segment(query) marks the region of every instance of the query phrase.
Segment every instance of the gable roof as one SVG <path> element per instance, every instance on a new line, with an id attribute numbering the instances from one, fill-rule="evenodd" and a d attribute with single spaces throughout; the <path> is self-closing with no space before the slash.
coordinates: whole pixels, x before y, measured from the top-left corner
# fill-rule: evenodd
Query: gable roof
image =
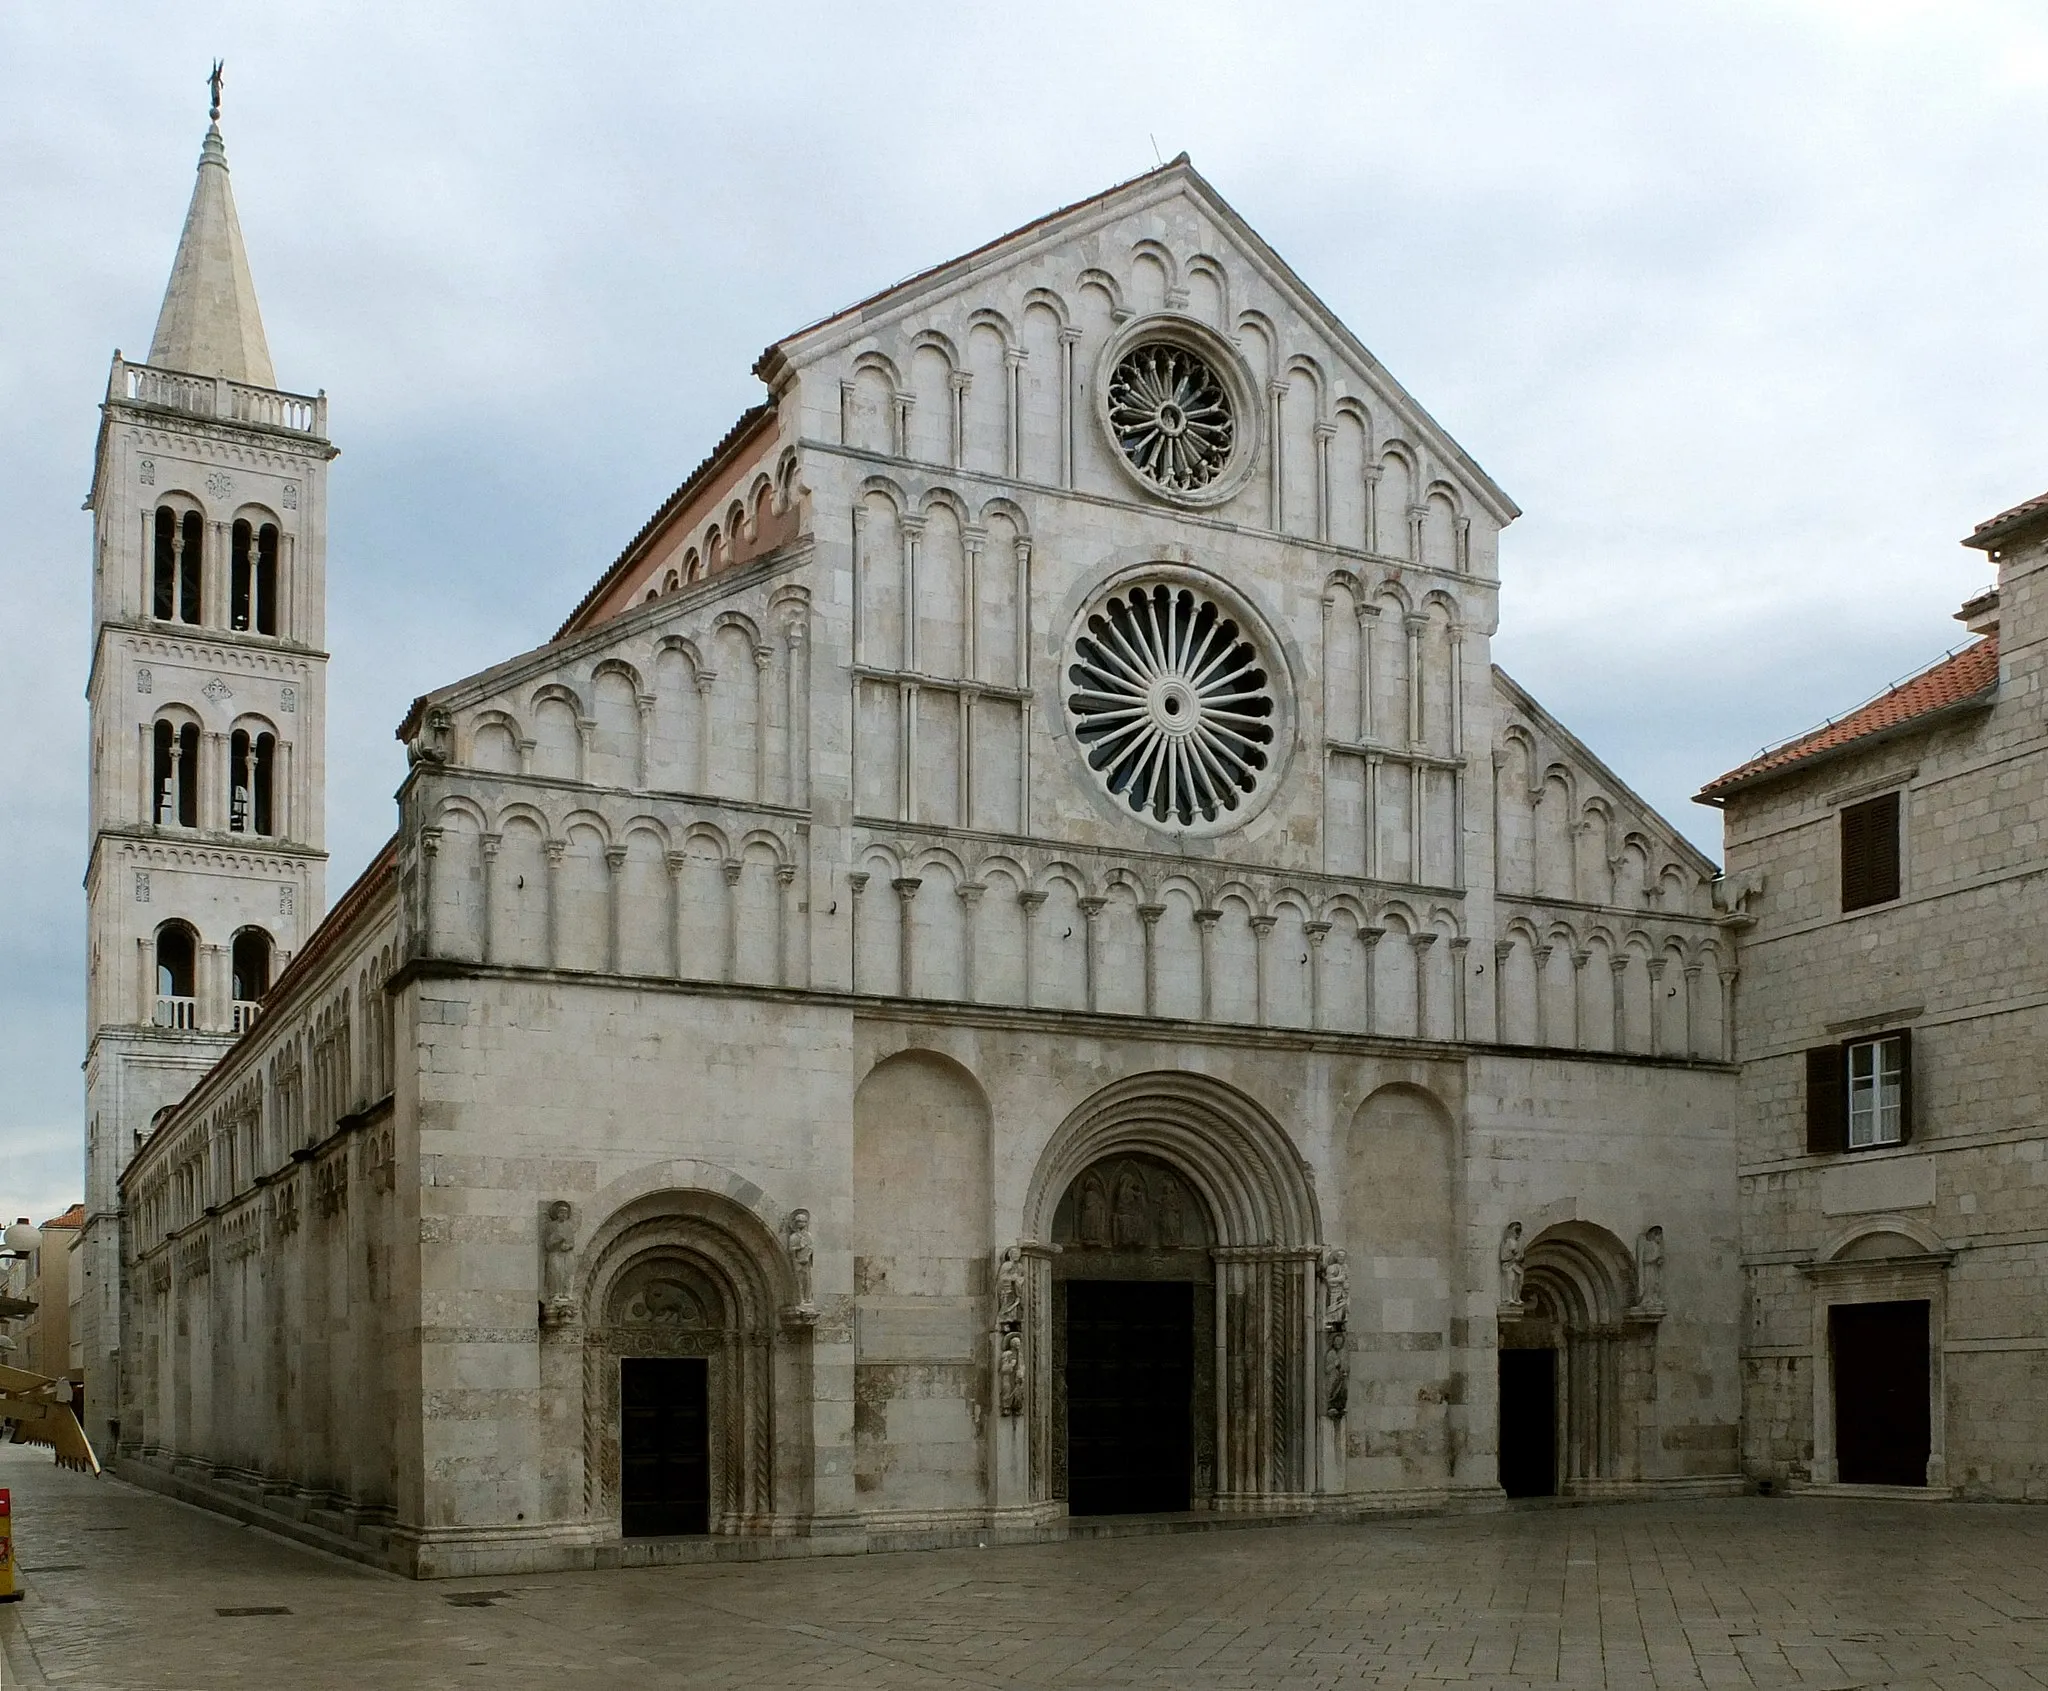
<path id="1" fill-rule="evenodd" d="M 1995 632 L 1942 659 L 1842 717 L 1773 748 L 1704 786 L 1694 802 L 1719 806 L 1733 794 L 1854 749 L 1863 749 L 1901 732 L 1929 726 L 1934 719 L 1956 711 L 1989 705 L 1998 684 L 1998 641 Z"/>
<path id="2" fill-rule="evenodd" d="M 1289 295 L 1369 377 L 1408 424 L 1451 466 L 1468 479 L 1474 492 L 1503 525 L 1522 514 L 1519 507 L 1381 364 L 1364 344 L 1193 166 L 1185 152 L 1162 166 L 1035 219 L 968 252 L 918 272 L 769 345 L 755 363 L 754 373 L 778 391 L 798 361 L 822 355 L 988 266 L 1022 257 L 1025 249 L 1072 237 L 1083 226 L 1175 194 L 1186 194 L 1231 235 L 1272 286 Z"/>

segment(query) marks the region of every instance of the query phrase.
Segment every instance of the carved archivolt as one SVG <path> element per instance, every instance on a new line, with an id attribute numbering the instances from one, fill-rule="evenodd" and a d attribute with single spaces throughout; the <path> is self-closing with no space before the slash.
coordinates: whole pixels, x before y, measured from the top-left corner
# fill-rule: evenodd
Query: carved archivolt
<path id="1" fill-rule="evenodd" d="M 620 1362 L 627 1357 L 699 1356 L 709 1363 L 712 1531 L 727 1534 L 770 1530 L 777 1503 L 777 1466 L 796 1472 L 797 1463 L 778 1463 L 778 1439 L 803 1437 L 804 1419 L 795 1407 L 799 1371 L 793 1351 L 808 1335 L 781 1336 L 776 1313 L 793 1292 L 781 1249 L 757 1217 L 719 1194 L 697 1191 L 653 1193 L 628 1205 L 601 1226 L 585 1252 L 582 1286 L 585 1506 L 597 1519 L 617 1521 L 620 1509 Z"/>

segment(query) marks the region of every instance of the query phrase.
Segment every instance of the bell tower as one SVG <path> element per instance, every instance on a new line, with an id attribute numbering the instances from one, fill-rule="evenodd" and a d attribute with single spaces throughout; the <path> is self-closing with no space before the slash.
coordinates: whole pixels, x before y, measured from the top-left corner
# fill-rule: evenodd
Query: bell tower
<path id="1" fill-rule="evenodd" d="M 121 1415 L 119 1285 L 123 1257 L 117 1176 L 160 1112 L 181 1098 L 259 1015 L 266 992 L 324 910 L 325 525 L 328 443 L 326 398 L 282 391 L 273 370 L 234 203 L 219 121 L 220 65 L 195 185 L 146 363 L 113 357 L 87 507 L 93 514 L 93 645 L 87 686 L 90 720 L 84 1283 L 80 1289 L 87 1427 L 102 1454 L 113 1455 Z"/>

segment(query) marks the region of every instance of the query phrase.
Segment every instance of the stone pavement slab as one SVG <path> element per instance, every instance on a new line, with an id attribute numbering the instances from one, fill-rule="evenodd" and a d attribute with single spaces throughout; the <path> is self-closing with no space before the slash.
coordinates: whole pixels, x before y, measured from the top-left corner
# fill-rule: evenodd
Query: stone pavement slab
<path id="1" fill-rule="evenodd" d="M 1077 1541 L 1065 1544 L 417 1583 L 359 1568 L 120 1483 L 55 1470 L 44 1452 L 2 1446 L 0 1483 L 13 1487 L 26 1600 L 0 1610 L 6 1691 L 179 1691 L 254 1686 L 310 1691 L 535 1685 L 857 1691 L 1264 1691 L 1268 1688 L 1526 1688 L 1797 1687 L 1828 1691 L 2044 1691 L 2048 1686 L 2048 1509 L 1751 1498 L 1516 1510 L 1496 1515 Z"/>

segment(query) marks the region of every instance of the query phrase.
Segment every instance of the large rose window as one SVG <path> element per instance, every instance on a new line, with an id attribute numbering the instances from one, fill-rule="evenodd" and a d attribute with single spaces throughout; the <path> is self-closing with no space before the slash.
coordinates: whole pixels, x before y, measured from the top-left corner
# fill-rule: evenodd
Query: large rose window
<path id="1" fill-rule="evenodd" d="M 1191 587 L 1162 582 L 1120 589 L 1086 618 L 1072 640 L 1066 701 L 1073 732 L 1091 768 L 1114 800 L 1155 825 L 1184 828 L 1228 819 L 1258 792 L 1274 755 L 1276 698 L 1264 661 L 1252 639 L 1229 612 Z"/>

